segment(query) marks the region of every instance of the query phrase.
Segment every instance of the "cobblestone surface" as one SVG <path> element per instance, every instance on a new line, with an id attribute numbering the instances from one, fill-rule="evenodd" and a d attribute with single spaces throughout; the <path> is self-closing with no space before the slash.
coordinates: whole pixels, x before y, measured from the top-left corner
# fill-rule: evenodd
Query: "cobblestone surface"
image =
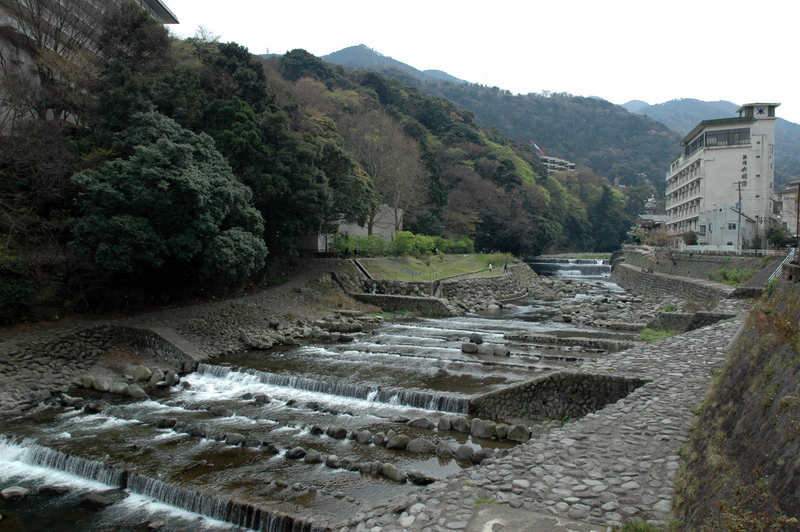
<path id="1" fill-rule="evenodd" d="M 673 480 L 680 466 L 679 448 L 686 440 L 693 417 L 693 409 L 700 405 L 712 374 L 724 361 L 727 348 L 741 326 L 742 316 L 748 305 L 743 301 L 725 300 L 717 310 L 738 313 L 738 317 L 661 341 L 585 362 L 584 369 L 608 371 L 620 375 L 642 378 L 649 381 L 627 397 L 517 447 L 506 456 L 490 460 L 412 494 L 361 513 L 341 527 L 342 531 L 418 531 L 495 530 L 510 522 L 527 523 L 525 530 L 603 530 L 633 521 L 664 527 L 672 516 Z M 507 514 L 482 510 L 499 504 Z M 557 518 L 537 527 L 543 515 Z"/>

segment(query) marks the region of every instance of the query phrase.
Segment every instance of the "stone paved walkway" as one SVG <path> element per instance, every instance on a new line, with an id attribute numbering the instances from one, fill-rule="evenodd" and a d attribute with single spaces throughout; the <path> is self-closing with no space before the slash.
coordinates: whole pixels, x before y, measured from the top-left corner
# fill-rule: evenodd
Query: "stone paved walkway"
<path id="1" fill-rule="evenodd" d="M 717 310 L 739 312 L 738 317 L 664 340 L 585 362 L 582 369 L 643 378 L 650 381 L 625 398 L 581 419 L 576 420 L 516 448 L 506 456 L 485 461 L 448 479 L 354 516 L 341 530 L 422 531 L 481 531 L 506 530 L 551 531 L 555 530 L 604 531 L 629 521 L 641 521 L 664 527 L 671 517 L 674 478 L 680 466 L 679 448 L 686 441 L 695 408 L 699 406 L 709 385 L 711 375 L 723 364 L 727 349 L 740 327 L 748 303 L 738 300 L 725 300 Z"/>

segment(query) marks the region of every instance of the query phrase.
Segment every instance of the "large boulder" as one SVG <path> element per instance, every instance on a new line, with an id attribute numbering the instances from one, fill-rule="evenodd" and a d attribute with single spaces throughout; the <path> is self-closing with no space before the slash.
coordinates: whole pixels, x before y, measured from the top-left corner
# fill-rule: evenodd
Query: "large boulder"
<path id="1" fill-rule="evenodd" d="M 407 477 L 410 482 L 417 485 L 427 485 L 432 483 L 436 480 L 434 478 L 430 477 L 421 470 L 411 470 L 407 472 Z"/>
<path id="2" fill-rule="evenodd" d="M 495 423 L 488 421 L 482 420 L 478 418 L 474 418 L 472 421 L 470 433 L 474 437 L 486 439 L 491 439 L 495 434 Z"/>
<path id="3" fill-rule="evenodd" d="M 465 417 L 461 416 L 453 416 L 451 419 L 451 426 L 453 430 L 464 433 L 470 433 L 471 429 L 471 425 L 469 421 Z"/>
<path id="4" fill-rule="evenodd" d="M 381 474 L 387 478 L 394 481 L 399 482 L 406 482 L 406 477 L 405 473 L 401 472 L 397 467 L 390 463 L 383 463 L 381 470 Z"/>
<path id="5" fill-rule="evenodd" d="M 470 342 L 479 345 L 479 344 L 483 343 L 482 335 L 478 333 L 474 332 L 470 334 L 469 339 Z"/>
<path id="6" fill-rule="evenodd" d="M 456 460 L 467 461 L 471 461 L 473 453 L 473 448 L 466 444 L 461 444 L 455 451 L 453 456 Z"/>
<path id="7" fill-rule="evenodd" d="M 306 454 L 306 450 L 299 446 L 291 449 L 286 452 L 285 456 L 289 459 L 299 459 L 303 458 Z"/>
<path id="8" fill-rule="evenodd" d="M 467 353 L 469 354 L 478 352 L 478 345 L 472 342 L 464 342 L 461 346 L 461 350 L 463 353 Z"/>
<path id="9" fill-rule="evenodd" d="M 407 423 L 408 426 L 417 427 L 426 429 L 431 430 L 437 426 L 430 420 L 426 418 L 417 418 L 409 421 Z"/>
<path id="10" fill-rule="evenodd" d="M 149 381 L 153 374 L 153 373 L 148 367 L 139 365 L 141 366 L 137 366 L 134 372 L 134 379 L 138 381 Z"/>
<path id="11" fill-rule="evenodd" d="M 508 433 L 506 438 L 509 440 L 519 442 L 526 442 L 530 440 L 531 434 L 529 429 L 523 425 L 514 425 L 509 428 Z"/>
<path id="12" fill-rule="evenodd" d="M 148 397 L 147 393 L 139 386 L 135 384 L 130 384 L 126 386 L 125 394 L 133 398 L 144 398 Z"/>
<path id="13" fill-rule="evenodd" d="M 408 444 L 411 440 L 411 438 L 404 434 L 399 434 L 386 441 L 386 449 L 402 450 L 406 450 Z"/>
<path id="14" fill-rule="evenodd" d="M 452 447 L 448 444 L 444 442 L 439 442 L 436 447 L 435 452 L 436 456 L 447 459 L 453 458 L 454 454 Z"/>
<path id="15" fill-rule="evenodd" d="M 225 437 L 225 442 L 229 445 L 238 446 L 245 442 L 246 438 L 244 435 L 237 433 L 228 433 Z"/>
<path id="16" fill-rule="evenodd" d="M 373 439 L 373 435 L 370 431 L 365 429 L 357 433 L 357 434 L 354 440 L 360 444 L 368 445 L 368 444 L 372 443 Z"/>
<path id="17" fill-rule="evenodd" d="M 431 441 L 424 438 L 416 438 L 410 441 L 409 441 L 405 449 L 410 452 L 421 453 L 433 453 L 436 449 L 436 444 Z"/>

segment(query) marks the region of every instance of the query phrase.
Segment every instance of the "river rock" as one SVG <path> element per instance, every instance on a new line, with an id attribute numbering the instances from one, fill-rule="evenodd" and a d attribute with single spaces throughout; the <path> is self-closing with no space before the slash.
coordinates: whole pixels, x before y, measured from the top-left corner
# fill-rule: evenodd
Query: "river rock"
<path id="1" fill-rule="evenodd" d="M 327 429 L 326 433 L 331 437 L 335 439 L 342 440 L 347 437 L 347 429 L 343 427 L 339 426 L 332 426 Z"/>
<path id="2" fill-rule="evenodd" d="M 358 432 L 355 438 L 355 441 L 361 444 L 368 444 L 372 443 L 373 438 L 372 433 L 368 430 L 363 430 Z"/>
<path id="3" fill-rule="evenodd" d="M 498 423 L 495 427 L 495 435 L 498 439 L 502 440 L 503 439 L 507 439 L 509 428 L 508 424 L 502 423 Z"/>
<path id="4" fill-rule="evenodd" d="M 309 449 L 303 459 L 306 463 L 315 464 L 322 462 L 322 456 L 320 452 L 313 449 Z"/>
<path id="5" fill-rule="evenodd" d="M 107 377 L 96 377 L 93 382 L 92 386 L 95 390 L 103 392 L 108 392 L 112 383 L 111 379 Z"/>
<path id="6" fill-rule="evenodd" d="M 406 481 L 406 477 L 405 473 L 401 472 L 396 466 L 390 463 L 383 463 L 381 470 L 381 474 L 391 480 L 402 483 Z"/>
<path id="7" fill-rule="evenodd" d="M 336 454 L 332 454 L 327 457 L 325 461 L 325 465 L 330 468 L 337 469 L 342 467 L 342 461 Z"/>
<path id="8" fill-rule="evenodd" d="M 238 446 L 245 442 L 246 438 L 244 435 L 237 433 L 228 433 L 225 437 L 225 442 L 229 445 Z"/>
<path id="9" fill-rule="evenodd" d="M 417 427 L 426 429 L 430 430 L 436 427 L 436 426 L 433 422 L 426 418 L 418 418 L 408 421 L 407 424 L 408 426 Z"/>
<path id="10" fill-rule="evenodd" d="M 387 440 L 386 447 L 388 449 L 401 450 L 405 450 L 408 444 L 412 439 L 408 436 L 403 434 L 399 434 Z"/>
<path id="11" fill-rule="evenodd" d="M 483 343 L 483 339 L 481 334 L 474 332 L 470 334 L 469 339 L 470 342 L 475 344 L 478 345 Z"/>
<path id="12" fill-rule="evenodd" d="M 174 428 L 177 423 L 177 418 L 159 418 L 155 423 L 156 428 Z"/>
<path id="13" fill-rule="evenodd" d="M 461 444 L 455 451 L 453 457 L 457 460 L 467 461 L 471 461 L 473 453 L 473 448 L 466 444 Z"/>
<path id="14" fill-rule="evenodd" d="M 227 408 L 220 405 L 216 405 L 208 408 L 208 412 L 212 414 L 213 416 L 218 417 L 228 417 L 232 416 L 232 412 Z"/>
<path id="15" fill-rule="evenodd" d="M 267 404 L 271 402 L 271 399 L 268 395 L 264 394 L 259 394 L 254 397 L 254 401 L 258 404 Z"/>
<path id="16" fill-rule="evenodd" d="M 484 460 L 488 458 L 492 458 L 495 454 L 493 450 L 486 448 L 481 448 L 474 451 L 471 458 L 474 463 L 479 464 Z"/>
<path id="17" fill-rule="evenodd" d="M 320 425 L 315 424 L 309 429 L 309 433 L 312 435 L 318 435 L 322 434 L 326 432 L 325 428 L 324 430 Z"/>
<path id="18" fill-rule="evenodd" d="M 447 459 L 454 457 L 454 452 L 451 446 L 444 442 L 439 442 L 436 447 L 435 452 L 436 456 Z"/>
<path id="19" fill-rule="evenodd" d="M 286 458 L 291 459 L 298 459 L 303 458 L 306 454 L 306 450 L 299 446 L 291 449 L 286 452 Z"/>
<path id="20" fill-rule="evenodd" d="M 486 439 L 491 439 L 495 434 L 495 425 L 493 422 L 482 420 L 478 418 L 474 418 L 472 421 L 470 433 L 474 437 Z"/>
<path id="21" fill-rule="evenodd" d="M 482 344 L 478 346 L 478 349 L 477 353 L 483 355 L 493 355 L 494 353 L 494 348 L 492 345 L 486 344 Z"/>
<path id="22" fill-rule="evenodd" d="M 373 443 L 378 446 L 382 446 L 385 442 L 386 440 L 386 436 L 383 432 L 379 432 L 374 435 L 373 439 Z"/>
<path id="23" fill-rule="evenodd" d="M 411 470 L 407 472 L 407 477 L 410 482 L 416 485 L 427 485 L 433 483 L 435 479 L 426 475 L 423 471 L 419 470 Z"/>
<path id="24" fill-rule="evenodd" d="M 144 398 L 148 397 L 147 393 L 139 386 L 135 384 L 128 384 L 126 388 L 125 394 L 133 398 Z"/>
<path id="25" fill-rule="evenodd" d="M 514 425 L 509 428 L 507 438 L 509 440 L 519 442 L 526 442 L 530 440 L 531 434 L 529 429 L 523 425 Z"/>
<path id="26" fill-rule="evenodd" d="M 437 427 L 438 431 L 448 431 L 452 429 L 451 420 L 450 416 L 443 416 L 438 420 Z"/>
<path id="27" fill-rule="evenodd" d="M 464 342 L 461 346 L 461 350 L 463 353 L 467 353 L 469 354 L 478 352 L 478 345 L 472 342 Z"/>
<path id="28" fill-rule="evenodd" d="M 510 351 L 507 347 L 503 346 L 494 346 L 493 351 L 493 355 L 496 356 L 501 356 L 506 357 L 510 356 L 511 352 Z"/>
<path id="29" fill-rule="evenodd" d="M 137 366 L 134 372 L 134 379 L 138 381 L 147 381 L 152 377 L 153 373 L 148 367 L 139 365 L 141 366 Z"/>
<path id="30" fill-rule="evenodd" d="M 471 425 L 469 421 L 465 417 L 461 416 L 455 416 L 451 418 L 451 425 L 453 430 L 464 433 L 469 433 L 471 430 Z"/>
<path id="31" fill-rule="evenodd" d="M 126 382 L 118 381 L 112 383 L 109 392 L 115 394 L 119 395 L 123 395 L 126 393 L 128 385 Z"/>
<path id="32" fill-rule="evenodd" d="M 433 453 L 436 449 L 436 444 L 424 438 L 416 438 L 409 441 L 405 449 L 410 452 L 421 453 Z"/>
<path id="33" fill-rule="evenodd" d="M 5 500 L 19 500 L 24 498 L 30 493 L 30 489 L 24 487 L 18 486 L 12 486 L 1 491 L 0 496 Z"/>

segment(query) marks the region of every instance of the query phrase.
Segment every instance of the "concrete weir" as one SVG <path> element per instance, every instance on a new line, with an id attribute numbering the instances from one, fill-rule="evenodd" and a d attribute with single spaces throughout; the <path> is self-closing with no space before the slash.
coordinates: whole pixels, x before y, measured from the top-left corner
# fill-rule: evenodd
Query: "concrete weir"
<path id="1" fill-rule="evenodd" d="M 526 530 L 540 531 L 566 530 L 602 531 L 632 520 L 665 527 L 672 514 L 673 480 L 680 466 L 679 447 L 686 441 L 694 410 L 700 404 L 713 372 L 722 365 L 729 345 L 740 327 L 747 302 L 727 299 L 720 310 L 736 316 L 668 339 L 585 361 L 580 370 L 592 374 L 605 374 L 617 379 L 644 382 L 625 397 L 516 447 L 508 455 L 488 460 L 438 483 L 364 511 L 342 525 L 339 530 L 369 530 L 379 525 L 384 532 L 406 530 L 488 530 L 497 525 L 514 528 L 515 524 L 525 523 Z"/>

